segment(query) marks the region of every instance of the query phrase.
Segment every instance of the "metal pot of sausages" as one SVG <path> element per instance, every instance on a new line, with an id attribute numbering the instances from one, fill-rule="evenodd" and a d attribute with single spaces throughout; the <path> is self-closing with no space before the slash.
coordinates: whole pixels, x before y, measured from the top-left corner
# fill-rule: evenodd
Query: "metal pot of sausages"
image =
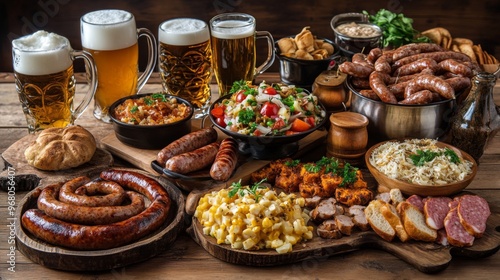
<path id="1" fill-rule="evenodd" d="M 382 32 L 381 28 L 378 26 L 369 22 L 367 15 L 360 13 L 345 13 L 334 16 L 331 21 L 330 25 L 335 35 L 334 43 L 338 45 L 345 57 L 351 58 L 353 54 L 362 52 L 367 54 L 372 48 L 377 48 L 381 46 Z"/>
<path id="2" fill-rule="evenodd" d="M 414 138 L 428 138 L 435 139 L 443 136 L 449 127 L 451 118 L 456 110 L 457 104 L 455 99 L 450 99 L 422 105 L 413 105 L 393 104 L 371 99 L 364 96 L 353 85 L 352 81 L 353 77 L 348 77 L 346 84 L 351 92 L 351 111 L 362 114 L 369 119 L 368 130 L 370 141 L 376 139 L 381 141 L 391 139 Z"/>
<path id="3" fill-rule="evenodd" d="M 124 144 L 134 147 L 144 149 L 161 149 L 173 141 L 191 132 L 191 120 L 194 110 L 193 106 L 185 99 L 167 94 L 161 93 L 147 93 L 143 94 L 138 94 L 122 98 L 113 103 L 109 110 L 116 136 Z"/>

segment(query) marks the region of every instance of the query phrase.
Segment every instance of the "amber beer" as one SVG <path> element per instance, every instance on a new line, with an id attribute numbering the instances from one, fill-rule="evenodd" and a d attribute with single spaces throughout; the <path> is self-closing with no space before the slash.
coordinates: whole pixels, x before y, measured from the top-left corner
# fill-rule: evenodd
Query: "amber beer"
<path id="1" fill-rule="evenodd" d="M 92 54 L 96 63 L 98 71 L 98 89 L 95 95 L 94 116 L 99 119 L 105 122 L 111 122 L 108 111 L 113 102 L 119 99 L 136 93 L 143 87 L 153 70 L 156 60 L 156 41 L 153 35 L 146 29 L 137 29 L 134 16 L 130 12 L 119 10 L 100 10 L 85 14 L 81 19 L 81 35 L 82 45 L 85 50 Z M 139 68 L 138 62 L 139 58 L 138 37 L 145 35 L 148 39 L 149 62 L 143 74 L 139 76 Z"/>
<path id="2" fill-rule="evenodd" d="M 256 25 L 255 20 L 252 16 L 246 14 L 236 13 L 229 13 L 216 16 L 210 20 L 211 41 L 213 56 L 213 70 L 219 87 L 220 95 L 228 94 L 234 82 L 239 80 L 252 81 L 256 75 L 260 74 L 272 65 L 274 58 L 274 52 L 272 51 L 274 44 L 273 38 L 269 32 L 255 30 Z M 256 69 L 256 46 L 255 41 L 259 36 L 268 40 L 268 56 L 265 62 Z"/>
<path id="3" fill-rule="evenodd" d="M 39 31 L 33 34 L 12 41 L 15 79 L 16 79 L 16 88 L 28 124 L 28 128 L 30 133 L 51 127 L 64 127 L 70 124 L 83 112 L 90 102 L 96 89 L 95 76 L 95 67 L 88 55 L 73 51 L 68 40 L 62 36 L 44 31 Z M 75 79 L 73 73 L 73 62 L 74 58 L 86 58 L 90 72 L 91 85 L 89 91 L 79 106 L 74 110 L 73 101 L 75 93 Z"/>
<path id="4" fill-rule="evenodd" d="M 170 94 L 178 96 L 187 100 L 194 105 L 198 112 L 194 117 L 200 117 L 206 114 L 210 103 L 211 95 L 210 89 L 212 52 L 210 44 L 210 32 L 207 24 L 201 20 L 186 18 L 178 18 L 163 22 L 159 27 L 159 67 L 164 90 Z"/>

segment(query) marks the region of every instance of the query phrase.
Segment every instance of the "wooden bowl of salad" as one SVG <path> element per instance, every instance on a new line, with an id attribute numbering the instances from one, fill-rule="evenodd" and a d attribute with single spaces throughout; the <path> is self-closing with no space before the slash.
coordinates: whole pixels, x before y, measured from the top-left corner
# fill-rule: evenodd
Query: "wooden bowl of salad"
<path id="1" fill-rule="evenodd" d="M 245 82 L 238 81 L 233 84 L 233 88 L 230 95 L 224 95 L 211 104 L 209 116 L 213 124 L 225 134 L 232 137 L 238 141 L 240 152 L 250 154 L 253 158 L 271 160 L 293 155 L 299 148 L 298 141 L 318 129 L 323 127 L 327 120 L 326 111 L 316 96 L 303 89 L 290 85 L 262 83 L 256 86 Z"/>

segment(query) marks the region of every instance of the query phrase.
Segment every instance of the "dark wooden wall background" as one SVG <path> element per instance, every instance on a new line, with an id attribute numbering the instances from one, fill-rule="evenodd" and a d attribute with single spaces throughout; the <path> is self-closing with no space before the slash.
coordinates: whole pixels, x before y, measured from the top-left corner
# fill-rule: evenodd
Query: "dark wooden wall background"
<path id="1" fill-rule="evenodd" d="M 333 38 L 333 32 L 330 27 L 329 22 L 334 15 L 346 12 L 358 12 L 365 10 L 374 13 L 381 8 L 403 13 L 414 20 L 414 28 L 421 31 L 438 26 L 446 27 L 454 37 L 464 37 L 472 39 L 476 44 L 481 44 L 484 49 L 500 58 L 500 28 L 496 25 L 500 15 L 500 0 L 462 0 L 450 1 L 428 0 L 384 0 L 380 1 L 342 0 L 314 0 L 300 1 L 272 0 L 183 0 L 109 0 L 105 1 L 93 0 L 0 0 L 0 72 L 12 71 L 11 44 L 12 39 L 41 29 L 57 33 L 67 37 L 75 49 L 81 49 L 79 22 L 80 17 L 87 12 L 100 9 L 113 8 L 128 10 L 135 15 L 138 27 L 146 27 L 156 34 L 158 26 L 164 20 L 177 17 L 194 17 L 208 22 L 214 15 L 225 12 L 242 12 L 254 15 L 257 20 L 257 29 L 270 31 L 276 39 L 297 33 L 305 26 L 311 26 L 312 33 L 321 37 Z M 145 64 L 145 53 L 141 53 L 141 68 Z M 271 70 L 277 71 L 279 63 L 275 62 Z M 82 65 L 77 64 L 77 71 L 82 71 Z"/>

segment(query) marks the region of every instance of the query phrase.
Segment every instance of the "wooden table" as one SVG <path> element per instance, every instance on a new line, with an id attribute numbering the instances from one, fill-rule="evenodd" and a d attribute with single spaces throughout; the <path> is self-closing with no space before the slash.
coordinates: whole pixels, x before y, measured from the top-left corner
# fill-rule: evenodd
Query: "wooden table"
<path id="1" fill-rule="evenodd" d="M 500 253 L 483 259 L 468 259 L 454 258 L 445 270 L 435 275 L 424 274 L 405 262 L 386 252 L 373 249 L 363 249 L 326 258 L 321 258 L 274 267 L 256 267 L 228 264 L 211 256 L 185 233 L 181 234 L 175 244 L 156 257 L 141 263 L 109 271 L 86 273 L 75 273 L 53 270 L 32 262 L 17 250 L 15 252 L 15 272 L 9 271 L 8 255 L 10 251 L 7 208 L 8 196 L 6 192 L 0 191 L 0 279 L 201 279 L 319 279 L 330 279 L 334 277 L 342 279 L 376 278 L 393 279 L 424 278 L 463 279 L 490 279 L 497 278 L 500 272 Z M 23 113 L 15 90 L 12 73 L 0 73 L 0 153 L 21 138 L 28 134 Z M 466 189 L 487 198 L 493 213 L 500 213 L 500 134 L 497 134 L 481 159 L 478 173 L 474 182 Z M 76 122 L 90 130 L 98 140 L 109 133 L 111 126 L 95 120 L 92 114 L 93 106 L 92 104 Z M 149 92 L 161 90 L 161 85 L 156 74 L 140 92 Z M 270 82 L 279 80 L 277 73 L 268 73 L 259 78 Z M 82 96 L 87 88 L 85 84 L 77 84 L 77 95 Z M 500 105 L 500 81 L 495 88 L 496 103 Z M 18 204 L 26 192 L 16 192 L 15 198 Z M 5 169 L 3 161 L 0 161 L 0 168 Z M 213 90 L 217 91 L 214 84 Z M 125 164 L 117 160 L 119 164 Z"/>

